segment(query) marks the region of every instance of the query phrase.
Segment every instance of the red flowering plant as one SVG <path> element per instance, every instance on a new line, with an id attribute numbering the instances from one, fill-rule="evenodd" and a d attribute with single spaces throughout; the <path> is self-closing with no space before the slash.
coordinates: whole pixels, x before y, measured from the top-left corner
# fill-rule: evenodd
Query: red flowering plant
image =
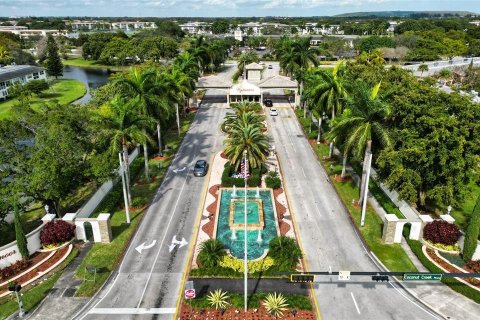
<path id="1" fill-rule="evenodd" d="M 456 244 L 461 234 L 459 229 L 457 225 L 441 220 L 436 220 L 429 223 L 424 227 L 423 234 L 424 239 L 430 241 L 435 244 L 453 245 Z"/>
<path id="2" fill-rule="evenodd" d="M 73 238 L 75 234 L 75 230 L 76 226 L 62 220 L 55 220 L 47 223 L 43 228 L 40 233 L 40 240 L 43 246 L 47 246 L 56 245 L 69 241 Z"/>

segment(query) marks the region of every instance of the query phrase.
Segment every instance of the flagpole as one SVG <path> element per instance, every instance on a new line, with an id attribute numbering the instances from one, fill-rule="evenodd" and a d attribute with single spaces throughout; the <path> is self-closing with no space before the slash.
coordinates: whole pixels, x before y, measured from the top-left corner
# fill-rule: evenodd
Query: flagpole
<path id="1" fill-rule="evenodd" d="M 244 150 L 244 181 L 245 185 L 244 196 L 244 311 L 247 312 L 247 277 L 248 273 L 247 252 L 247 174 L 248 170 L 247 157 L 247 152 L 248 151 Z"/>

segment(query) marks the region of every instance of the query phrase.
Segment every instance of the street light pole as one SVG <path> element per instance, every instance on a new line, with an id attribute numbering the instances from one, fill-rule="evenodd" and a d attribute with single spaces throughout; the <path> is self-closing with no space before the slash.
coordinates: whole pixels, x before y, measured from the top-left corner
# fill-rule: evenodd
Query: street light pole
<path id="1" fill-rule="evenodd" d="M 370 175 L 371 166 L 372 158 L 372 153 L 368 153 L 367 165 L 367 169 L 365 182 L 364 191 L 364 196 L 362 204 L 361 219 L 361 226 L 363 227 L 365 223 L 366 208 L 368 196 L 368 187 Z"/>

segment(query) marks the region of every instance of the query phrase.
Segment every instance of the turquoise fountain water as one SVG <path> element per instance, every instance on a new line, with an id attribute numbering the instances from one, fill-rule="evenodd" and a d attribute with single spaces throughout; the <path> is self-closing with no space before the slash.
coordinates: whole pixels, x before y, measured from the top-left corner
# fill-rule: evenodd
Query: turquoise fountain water
<path id="1" fill-rule="evenodd" d="M 268 245 L 271 239 L 277 235 L 277 231 L 272 194 L 270 190 L 259 190 L 257 198 L 257 190 L 247 190 L 247 224 L 256 224 L 260 223 L 259 204 L 258 198 L 262 200 L 264 227 L 260 230 L 247 230 L 248 259 L 251 260 L 261 257 L 265 249 L 268 249 Z M 239 200 L 233 202 L 233 222 L 236 224 L 243 224 L 244 220 L 244 189 L 236 189 L 236 196 L 232 198 L 232 190 L 221 189 L 221 194 L 220 205 L 217 224 L 216 238 L 221 241 L 229 249 L 231 254 L 238 258 L 243 259 L 244 253 L 244 233 L 243 228 L 236 230 L 231 230 L 230 225 L 230 211 L 233 200 Z M 259 238 L 259 231 L 261 234 Z"/>

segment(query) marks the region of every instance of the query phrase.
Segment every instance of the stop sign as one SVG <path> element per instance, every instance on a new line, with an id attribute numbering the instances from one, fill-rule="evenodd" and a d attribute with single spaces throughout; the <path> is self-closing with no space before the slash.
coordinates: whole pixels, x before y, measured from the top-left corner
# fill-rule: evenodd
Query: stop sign
<path id="1" fill-rule="evenodd" d="M 184 293 L 185 297 L 185 299 L 191 299 L 195 298 L 196 294 L 195 293 L 195 289 L 186 289 Z"/>

